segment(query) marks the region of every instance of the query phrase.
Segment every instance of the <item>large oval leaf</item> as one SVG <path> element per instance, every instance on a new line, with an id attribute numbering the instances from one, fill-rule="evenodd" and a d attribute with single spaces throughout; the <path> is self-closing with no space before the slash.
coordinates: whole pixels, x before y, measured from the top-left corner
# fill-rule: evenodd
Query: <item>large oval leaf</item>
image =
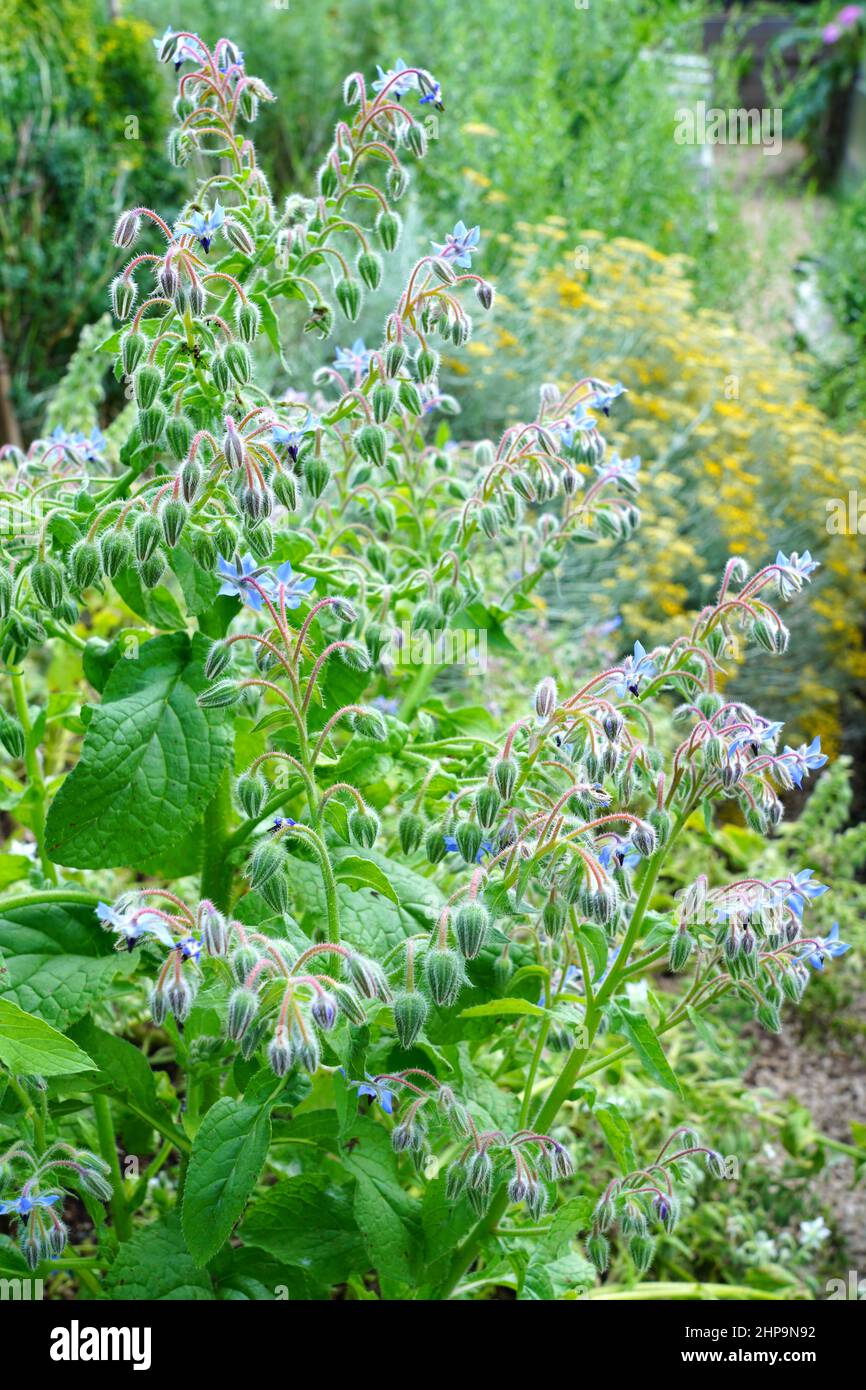
<path id="1" fill-rule="evenodd" d="M 101 705 L 94 710 L 84 741 L 80 760 L 59 791 L 48 815 L 46 835 L 49 853 L 56 863 L 83 868 L 136 866 L 164 852 L 201 818 L 230 756 L 230 734 L 225 710 L 200 708 L 195 697 L 204 687 L 203 661 L 209 646 L 205 638 L 176 632 L 147 641 L 132 660 L 120 660 L 110 672 Z"/>
<path id="2" fill-rule="evenodd" d="M 195 1136 L 184 1188 L 182 1220 L 187 1247 L 198 1265 L 206 1264 L 224 1244 L 251 1194 L 263 1166 L 270 1141 L 270 1115 L 266 1107 L 223 1096 L 207 1111 Z"/>

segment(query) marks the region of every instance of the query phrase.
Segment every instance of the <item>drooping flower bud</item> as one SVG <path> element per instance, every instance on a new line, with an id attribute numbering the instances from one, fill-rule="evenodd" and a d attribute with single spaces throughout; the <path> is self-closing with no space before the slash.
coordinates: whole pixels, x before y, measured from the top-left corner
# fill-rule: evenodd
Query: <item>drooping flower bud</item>
<path id="1" fill-rule="evenodd" d="M 64 598 L 65 578 L 62 566 L 56 561 L 49 559 L 41 561 L 37 560 L 31 567 L 29 576 L 33 592 L 39 603 L 48 609 L 55 609 Z"/>
<path id="2" fill-rule="evenodd" d="M 410 855 L 418 848 L 422 841 L 424 832 L 423 821 L 415 812 L 408 810 L 402 813 L 399 820 L 398 829 L 401 846 L 404 854 Z"/>
<path id="3" fill-rule="evenodd" d="M 113 239 L 114 245 L 122 249 L 128 249 L 132 247 L 137 239 L 140 231 L 141 220 L 138 214 L 133 211 L 126 211 L 121 214 L 116 222 Z"/>
<path id="4" fill-rule="evenodd" d="M 243 986 L 233 991 L 228 1002 L 226 1020 L 226 1031 L 229 1038 L 234 1041 L 239 1041 L 243 1036 L 257 1013 L 259 1004 L 258 997 L 254 991 Z"/>
<path id="5" fill-rule="evenodd" d="M 182 500 L 169 497 L 160 509 L 159 519 L 166 544 L 173 548 L 177 545 L 187 520 L 187 508 Z"/>
<path id="6" fill-rule="evenodd" d="M 137 295 L 137 286 L 133 277 L 122 277 L 118 276 L 111 282 L 110 293 L 112 307 L 115 317 L 120 320 L 128 318 L 134 306 Z"/>
<path id="7" fill-rule="evenodd" d="M 96 543 L 83 538 L 72 549 L 69 560 L 73 586 L 79 593 L 93 585 L 100 577 L 102 570 L 101 559 L 99 549 Z"/>
<path id="8" fill-rule="evenodd" d="M 483 785 L 476 794 L 475 801 L 476 812 L 481 826 L 485 829 L 491 828 L 500 812 L 501 800 L 497 788 L 491 785 Z"/>
<path id="9" fill-rule="evenodd" d="M 384 972 L 379 963 L 353 951 L 347 962 L 348 973 L 352 982 L 360 993 L 367 998 L 377 998 L 385 1002 L 391 1002 L 391 992 Z"/>
<path id="10" fill-rule="evenodd" d="M 433 946 L 427 951 L 424 960 L 425 980 L 435 1003 L 442 1008 L 449 1008 L 457 1001 L 463 981 L 463 972 L 459 957 L 453 950 Z"/>
<path id="11" fill-rule="evenodd" d="M 364 848 L 371 848 L 375 842 L 379 832 L 379 818 L 371 809 L 362 810 L 356 809 L 350 813 L 348 820 L 348 826 L 351 837 L 359 845 Z"/>
<path id="12" fill-rule="evenodd" d="M 482 829 L 475 821 L 460 821 L 456 828 L 455 836 L 458 849 L 466 863 L 476 863 L 482 839 Z"/>
<path id="13" fill-rule="evenodd" d="M 395 249 L 400 236 L 401 226 L 401 220 L 398 214 L 384 210 L 379 213 L 376 223 L 376 230 L 383 246 L 387 252 L 391 252 Z"/>
<path id="14" fill-rule="evenodd" d="M 541 681 L 536 688 L 534 696 L 534 711 L 540 720 L 548 720 L 556 708 L 558 698 L 556 684 L 552 677 L 547 676 Z"/>
<path id="15" fill-rule="evenodd" d="M 489 915 L 485 907 L 478 901 L 464 902 L 457 910 L 454 916 L 454 931 L 460 950 L 466 959 L 476 959 L 486 943 L 489 934 L 490 924 Z"/>
<path id="16" fill-rule="evenodd" d="M 401 1045 L 405 1050 L 411 1048 L 417 1039 L 425 1023 L 429 1007 L 425 996 L 418 991 L 403 991 L 395 998 L 393 1007 L 395 1027 Z"/>

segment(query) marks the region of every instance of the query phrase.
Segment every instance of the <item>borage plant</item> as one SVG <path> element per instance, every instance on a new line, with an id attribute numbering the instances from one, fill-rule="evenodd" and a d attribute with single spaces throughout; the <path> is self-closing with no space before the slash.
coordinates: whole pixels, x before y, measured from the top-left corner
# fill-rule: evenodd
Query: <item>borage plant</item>
<path id="1" fill-rule="evenodd" d="M 531 1298 L 590 1288 L 617 1242 L 643 1274 L 699 1168 L 724 1177 L 724 1159 L 680 1124 L 658 1154 L 638 1156 L 626 1118 L 601 1087 L 607 1068 L 630 1058 L 658 1085 L 683 1096 L 660 1039 L 735 993 L 775 1030 L 784 999 L 800 999 L 811 967 L 844 948 L 809 934 L 804 909 L 822 889 L 809 874 L 723 883 L 717 866 L 663 911 L 655 890 L 668 853 L 694 812 L 736 802 L 752 827 L 769 830 L 783 813 L 778 794 L 824 763 L 818 746 L 779 749 L 779 727 L 717 690 L 729 644 L 746 639 L 763 656 L 784 653 L 788 633 L 770 599 L 799 591 L 815 562 L 784 554 L 751 579 L 736 560 L 690 632 L 559 691 L 547 674 L 521 703 L 508 728 L 430 693 L 437 671 L 459 652 L 470 662 L 500 648 L 570 543 L 626 539 L 637 524 L 637 460 L 609 456 L 598 426 L 623 387 L 593 378 L 542 390 L 537 419 L 512 425 L 498 443 L 455 444 L 444 421 L 458 406 L 438 389 L 439 341 L 459 349 L 472 331 L 468 303 L 490 309 L 494 290 L 473 268 L 480 232 L 461 223 L 414 263 L 377 347 L 340 347 L 307 397 L 265 389 L 284 378 L 287 332 L 330 336 L 337 316 L 353 322 L 398 241 L 408 162 L 426 154 L 425 111 L 444 106 L 433 75 L 401 64 L 372 85 L 354 73 L 316 195 L 275 206 L 246 129 L 270 94 L 231 43 L 169 32 L 157 47 L 180 74 L 172 157 L 202 171 L 194 196 L 172 223 L 143 206 L 120 217 L 114 242 L 132 254 L 110 289 L 120 329 L 105 343 L 132 403 L 117 460 L 102 436 L 64 433 L 3 454 L 6 515 L 2 651 L 12 690 L 0 733 L 10 760 L 3 784 L 22 837 L 5 858 L 2 915 L 3 1212 L 16 1220 L 25 1263 L 86 1293 L 131 1297 L 324 1298 L 338 1284 L 355 1296 L 448 1298 L 502 1282 Z M 621 1171 L 598 1182 L 586 1160 L 596 1121 Z M 637 999 L 632 986 L 666 962 L 683 987 Z M 66 1246 L 62 1212 L 77 1222 L 76 1248 Z"/>

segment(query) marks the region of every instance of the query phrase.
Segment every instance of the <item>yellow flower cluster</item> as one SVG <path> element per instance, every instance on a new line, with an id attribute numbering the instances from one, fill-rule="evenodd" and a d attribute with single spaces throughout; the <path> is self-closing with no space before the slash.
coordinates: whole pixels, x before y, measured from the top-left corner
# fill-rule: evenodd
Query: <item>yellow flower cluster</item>
<path id="1" fill-rule="evenodd" d="M 536 263 L 534 248 L 541 229 L 514 237 L 514 253 L 522 267 L 518 295 L 474 346 L 479 359 L 493 346 L 500 373 L 511 355 L 520 375 L 566 384 L 585 371 L 629 387 L 604 430 L 612 449 L 642 456 L 642 524 L 638 537 L 609 559 L 594 580 L 645 643 L 670 640 L 671 622 L 703 604 L 727 555 L 740 553 L 754 566 L 783 552 L 810 550 L 821 563 L 813 589 L 788 611 L 797 646 L 771 677 L 774 697 L 783 697 L 790 735 L 820 733 L 830 748 L 838 741 L 840 702 L 845 690 L 866 676 L 862 621 L 866 599 L 866 438 L 838 432 L 807 399 L 807 363 L 740 330 L 731 315 L 697 306 L 687 257 L 664 255 L 633 239 L 606 240 L 597 231 L 578 232 L 568 259 L 547 270 Z M 857 507 L 862 502 L 864 536 L 857 533 Z M 480 374 L 487 375 L 493 365 L 479 360 Z"/>

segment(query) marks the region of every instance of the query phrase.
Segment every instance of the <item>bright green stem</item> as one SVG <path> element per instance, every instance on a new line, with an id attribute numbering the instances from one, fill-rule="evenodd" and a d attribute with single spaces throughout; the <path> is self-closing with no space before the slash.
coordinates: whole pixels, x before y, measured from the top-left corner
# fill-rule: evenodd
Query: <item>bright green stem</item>
<path id="1" fill-rule="evenodd" d="M 204 852 L 201 882 L 201 898 L 208 899 L 221 911 L 227 912 L 230 907 L 233 871 L 227 851 L 231 813 L 231 783 L 230 774 L 227 768 L 220 778 L 215 795 L 206 809 L 204 820 Z"/>
<path id="2" fill-rule="evenodd" d="M 314 850 L 320 862 L 326 899 L 326 909 L 329 943 L 340 943 L 340 923 L 336 881 L 327 847 L 319 835 L 307 826 L 298 825 L 285 832 L 305 840 Z"/>
<path id="3" fill-rule="evenodd" d="M 101 1156 L 110 1167 L 111 1182 L 113 1193 L 110 1204 L 116 1234 L 119 1241 L 128 1240 L 132 1233 L 132 1221 L 126 1200 L 115 1138 L 113 1121 L 109 1100 L 105 1095 L 97 1094 L 92 1098 Z"/>
<path id="4" fill-rule="evenodd" d="M 25 749 L 24 758 L 29 784 L 33 793 L 32 810 L 33 830 L 36 840 L 43 872 L 50 882 L 57 883 L 57 869 L 48 856 L 45 846 L 45 812 L 46 790 L 41 768 L 32 740 L 32 726 L 30 721 L 23 676 L 19 670 L 12 670 L 11 683 L 16 713 L 25 735 Z"/>
<path id="5" fill-rule="evenodd" d="M 410 687 L 400 707 L 399 718 L 405 722 L 409 720 L 423 699 L 438 672 L 439 668 L 430 662 L 422 666 Z"/>

